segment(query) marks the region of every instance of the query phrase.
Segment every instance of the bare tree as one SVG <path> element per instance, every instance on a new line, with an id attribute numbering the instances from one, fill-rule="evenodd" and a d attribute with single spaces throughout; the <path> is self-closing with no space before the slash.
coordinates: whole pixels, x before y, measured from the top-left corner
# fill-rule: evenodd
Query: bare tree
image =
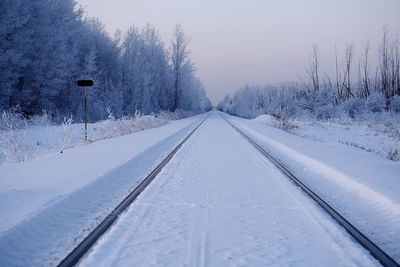
<path id="1" fill-rule="evenodd" d="M 313 50 L 311 56 L 311 65 L 307 72 L 312 83 L 313 93 L 318 92 L 320 88 L 319 79 L 319 69 L 320 63 L 319 54 L 319 50 L 317 44 L 314 43 L 313 46 Z"/>
<path id="2" fill-rule="evenodd" d="M 340 82 L 338 81 L 341 81 L 341 77 L 340 73 L 338 69 L 338 62 L 337 47 L 335 42 L 335 60 L 336 66 L 335 64 L 336 76 L 336 85 L 338 98 L 341 99 L 343 98 L 342 87 Z"/>
<path id="3" fill-rule="evenodd" d="M 361 96 L 363 97 L 367 97 L 370 95 L 370 91 L 371 83 L 369 76 L 369 43 L 367 43 L 367 44 L 364 51 L 363 61 L 362 65 L 363 73 L 361 78 L 362 88 Z"/>
<path id="4" fill-rule="evenodd" d="M 346 46 L 345 59 L 345 66 L 343 82 L 343 87 L 346 91 L 345 92 L 345 99 L 348 99 L 351 95 L 353 98 L 355 97 L 351 90 L 351 68 L 353 52 L 353 46 L 352 44 Z"/>
<path id="5" fill-rule="evenodd" d="M 400 95 L 400 54 L 399 49 L 398 36 L 396 36 L 395 40 L 391 43 L 390 52 L 390 59 L 389 57 L 390 63 L 390 80 L 391 92 L 391 96 L 398 95 Z"/>
<path id="6" fill-rule="evenodd" d="M 388 35 L 389 31 L 387 27 L 384 27 L 383 31 L 383 35 L 382 42 L 380 47 L 379 60 L 380 75 L 381 83 L 381 91 L 385 96 L 387 104 L 388 105 L 390 97 L 389 87 L 390 83 L 390 79 L 389 60 L 389 40 Z"/>

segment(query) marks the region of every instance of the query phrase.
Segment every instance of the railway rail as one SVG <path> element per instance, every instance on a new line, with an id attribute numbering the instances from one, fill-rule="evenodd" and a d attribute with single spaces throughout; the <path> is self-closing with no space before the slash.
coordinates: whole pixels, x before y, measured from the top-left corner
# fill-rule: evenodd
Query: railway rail
<path id="1" fill-rule="evenodd" d="M 321 207 L 336 221 L 362 246 L 376 259 L 384 266 L 400 266 L 400 265 L 362 233 L 326 202 L 304 184 L 282 164 L 247 135 L 223 116 L 221 116 L 224 120 L 263 155 L 267 158 L 284 174 L 296 185 L 299 187 Z M 207 116 L 189 133 L 145 179 L 108 215 L 105 218 L 93 231 L 60 262 L 58 266 L 73 266 L 78 263 L 81 259 L 90 249 L 95 243 L 115 222 L 121 213 L 125 211 L 137 197 L 155 178 L 166 165 L 180 149 L 183 145 L 210 116 Z"/>
<path id="2" fill-rule="evenodd" d="M 284 174 L 296 185 L 299 187 L 321 207 L 336 221 L 362 246 L 369 251 L 372 256 L 376 259 L 384 266 L 400 266 L 399 264 L 380 248 L 369 239 L 347 220 L 326 202 L 309 188 L 304 184 L 294 175 L 281 163 L 259 145 L 247 135 L 232 123 L 223 116 L 220 116 L 229 124 L 243 137 L 254 147 L 263 155 L 267 158 Z"/>
<path id="3" fill-rule="evenodd" d="M 209 115 L 201 121 L 162 161 L 129 195 L 109 214 L 105 217 L 97 227 L 80 243 L 57 265 L 60 267 L 73 266 L 77 264 L 80 260 L 90 249 L 95 243 L 114 223 L 118 218 L 130 205 L 139 195 L 154 179 L 172 158 L 180 149 L 183 145 L 196 131 L 207 119 L 211 115 Z"/>

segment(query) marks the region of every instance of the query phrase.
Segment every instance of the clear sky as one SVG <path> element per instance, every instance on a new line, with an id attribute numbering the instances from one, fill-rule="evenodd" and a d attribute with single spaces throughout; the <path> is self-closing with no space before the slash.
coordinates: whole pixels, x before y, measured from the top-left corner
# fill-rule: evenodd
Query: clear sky
<path id="1" fill-rule="evenodd" d="M 141 27 L 149 22 L 158 29 L 165 42 L 168 42 L 176 24 L 180 23 L 191 40 L 190 47 L 193 59 L 197 67 L 197 74 L 205 85 L 209 97 L 215 105 L 226 94 L 230 94 L 246 84 L 261 85 L 283 81 L 299 80 L 305 76 L 305 68 L 308 64 L 313 42 L 318 44 L 321 56 L 322 69 L 329 74 L 333 72 L 335 57 L 335 42 L 341 57 L 347 43 L 354 43 L 355 60 L 359 60 L 358 54 L 362 52 L 368 42 L 370 43 L 372 60 L 378 56 L 376 51 L 382 36 L 382 28 L 386 25 L 393 36 L 400 33 L 400 0 L 194 0 L 77 0 L 78 4 L 82 5 L 91 17 L 99 17 L 105 25 L 107 30 L 111 34 L 117 29 L 125 31 L 133 24 Z"/>

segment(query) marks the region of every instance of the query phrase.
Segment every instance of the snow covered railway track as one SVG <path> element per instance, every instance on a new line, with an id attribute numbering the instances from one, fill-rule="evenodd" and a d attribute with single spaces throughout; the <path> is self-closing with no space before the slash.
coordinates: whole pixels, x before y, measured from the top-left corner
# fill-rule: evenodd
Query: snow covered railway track
<path id="1" fill-rule="evenodd" d="M 235 130 L 268 159 L 283 173 L 293 182 L 298 186 L 321 207 L 334 219 L 362 246 L 370 252 L 372 256 L 378 260 L 382 265 L 387 266 L 400 266 L 400 265 L 374 243 L 369 239 L 334 209 L 326 202 L 304 184 L 295 176 L 281 163 L 273 157 L 267 152 L 259 145 L 247 135 L 223 116 L 221 116 L 226 122 L 232 126 Z"/>
<path id="2" fill-rule="evenodd" d="M 101 236 L 115 223 L 118 218 L 132 203 L 139 195 L 154 179 L 180 149 L 183 145 L 196 131 L 208 118 L 211 115 L 209 115 L 201 121 L 172 151 L 168 154 L 156 168 L 152 170 L 152 171 L 117 207 L 103 219 L 99 225 L 80 243 L 57 265 L 60 267 L 69 266 L 73 266 L 79 262 L 82 257 L 86 254 Z"/>

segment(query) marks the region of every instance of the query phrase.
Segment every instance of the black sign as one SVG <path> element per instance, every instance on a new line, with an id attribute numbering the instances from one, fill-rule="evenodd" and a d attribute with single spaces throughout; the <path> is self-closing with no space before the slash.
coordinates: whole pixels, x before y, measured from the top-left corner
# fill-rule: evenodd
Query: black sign
<path id="1" fill-rule="evenodd" d="M 78 80 L 77 83 L 78 86 L 87 87 L 93 86 L 93 81 L 91 80 Z"/>

